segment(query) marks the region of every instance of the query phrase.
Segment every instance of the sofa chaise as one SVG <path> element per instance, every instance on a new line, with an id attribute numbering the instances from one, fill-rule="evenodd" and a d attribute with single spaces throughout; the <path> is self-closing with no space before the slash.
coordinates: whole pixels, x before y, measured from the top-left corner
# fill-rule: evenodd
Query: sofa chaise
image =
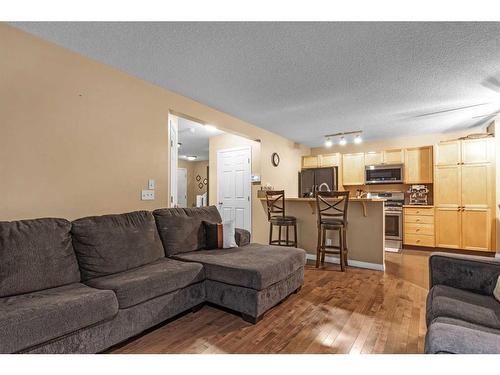
<path id="1" fill-rule="evenodd" d="M 62 219 L 49 218 L 8 222 L 0 222 L 0 353 L 93 353 L 100 352 L 180 314 L 210 302 L 237 311 L 248 321 L 257 322 L 266 311 L 302 286 L 305 258 L 305 253 L 302 249 L 274 247 L 249 243 L 249 232 L 238 229 L 235 236 L 239 247 L 231 249 L 204 250 L 204 235 L 202 221 L 221 222 L 216 207 L 195 209 L 162 209 L 154 212 L 140 211 L 124 214 L 82 218 L 72 222 Z"/>
<path id="2" fill-rule="evenodd" d="M 500 353 L 500 303 L 493 297 L 493 291 L 500 275 L 500 259 L 478 256 L 441 253 L 433 253 L 429 260 L 430 282 L 430 290 L 428 295 L 426 317 L 428 329 L 425 342 L 425 353 L 433 353 L 479 354 Z"/>

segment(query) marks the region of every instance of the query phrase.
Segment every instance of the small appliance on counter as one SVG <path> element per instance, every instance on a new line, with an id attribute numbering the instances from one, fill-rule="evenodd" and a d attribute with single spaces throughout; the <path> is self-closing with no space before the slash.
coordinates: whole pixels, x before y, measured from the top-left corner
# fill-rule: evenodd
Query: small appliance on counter
<path id="1" fill-rule="evenodd" d="M 428 205 L 428 198 L 429 190 L 426 185 L 411 185 L 408 191 L 407 192 L 409 195 L 409 204 L 412 205 Z"/>

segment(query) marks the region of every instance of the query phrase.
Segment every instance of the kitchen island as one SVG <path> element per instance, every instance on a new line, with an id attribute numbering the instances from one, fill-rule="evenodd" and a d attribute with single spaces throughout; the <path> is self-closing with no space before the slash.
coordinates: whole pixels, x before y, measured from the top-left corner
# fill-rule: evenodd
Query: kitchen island
<path id="1" fill-rule="evenodd" d="M 349 198 L 348 217 L 347 241 L 348 251 L 348 264 L 352 266 L 380 270 L 384 270 L 384 235 L 385 231 L 384 222 L 384 205 L 385 199 L 371 198 Z M 302 198 L 286 197 L 286 215 L 297 217 L 298 237 L 298 247 L 306 250 L 308 259 L 315 259 L 317 242 L 317 225 L 316 198 Z M 337 232 L 329 231 L 328 236 L 333 244 L 338 244 Z M 326 262 L 338 263 L 338 255 L 327 255 Z M 263 208 L 267 214 L 266 198 L 260 198 Z"/>

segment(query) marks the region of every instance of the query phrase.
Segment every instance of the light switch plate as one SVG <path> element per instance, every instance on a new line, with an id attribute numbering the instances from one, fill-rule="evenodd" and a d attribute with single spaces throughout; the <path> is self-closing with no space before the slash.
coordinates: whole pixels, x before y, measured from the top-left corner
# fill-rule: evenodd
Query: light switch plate
<path id="1" fill-rule="evenodd" d="M 155 194 L 154 190 L 142 190 L 141 195 L 141 200 L 145 201 L 146 200 L 154 200 L 155 198 Z"/>
<path id="2" fill-rule="evenodd" d="M 153 179 L 149 179 L 148 182 L 148 189 L 153 190 L 155 189 L 155 180 Z"/>

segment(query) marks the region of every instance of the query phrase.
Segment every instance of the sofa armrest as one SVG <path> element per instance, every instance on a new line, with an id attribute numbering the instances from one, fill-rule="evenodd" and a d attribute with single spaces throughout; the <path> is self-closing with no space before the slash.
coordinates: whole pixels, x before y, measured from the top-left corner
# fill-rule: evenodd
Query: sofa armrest
<path id="1" fill-rule="evenodd" d="M 250 232 L 244 229 L 239 228 L 235 228 L 235 240 L 238 246 L 241 247 L 249 244 L 250 242 Z"/>
<path id="2" fill-rule="evenodd" d="M 470 291 L 486 295 L 492 295 L 498 278 L 500 274 L 500 259 L 478 256 L 443 253 L 432 253 L 429 259 L 429 288 L 439 284 Z"/>

